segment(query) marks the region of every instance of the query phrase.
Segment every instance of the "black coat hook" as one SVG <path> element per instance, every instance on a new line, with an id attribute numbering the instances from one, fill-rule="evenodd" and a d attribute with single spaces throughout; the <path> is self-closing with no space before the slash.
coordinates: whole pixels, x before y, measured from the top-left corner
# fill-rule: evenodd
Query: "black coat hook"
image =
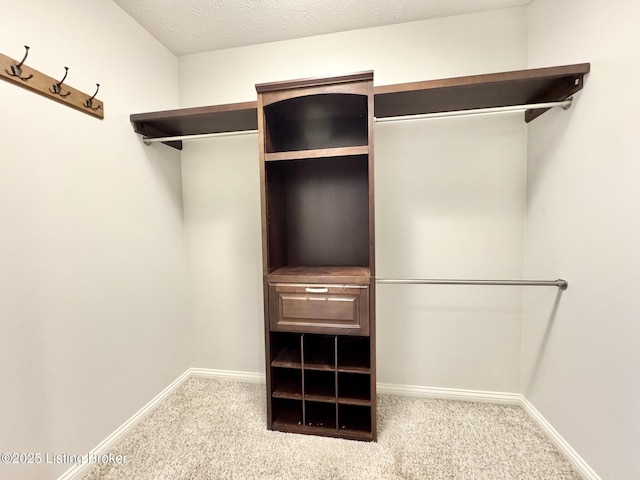
<path id="1" fill-rule="evenodd" d="M 68 92 L 63 94 L 62 91 L 62 85 L 67 76 L 68 72 L 68 67 L 65 66 L 65 74 L 63 78 L 57 83 L 52 85 L 51 93 L 52 91 L 52 93 L 60 95 L 62 97 L 67 97 L 72 92 L 68 91 Z"/>
<path id="2" fill-rule="evenodd" d="M 24 81 L 28 80 L 34 76 L 31 74 L 25 77 L 22 76 L 22 66 L 28 55 L 30 47 L 25 45 L 25 50 L 26 48 L 25 54 L 23 58 L 19 64 L 11 66 L 11 72 L 5 69 L 6 72 L 10 75 L 18 78 Z"/>
<path id="3" fill-rule="evenodd" d="M 96 91 L 92 97 L 88 98 L 85 102 L 85 106 L 90 109 L 93 110 L 97 110 L 102 107 L 99 104 L 98 106 L 94 108 L 93 105 L 93 101 L 97 94 L 101 85 L 97 84 L 96 83 L 97 87 Z"/>

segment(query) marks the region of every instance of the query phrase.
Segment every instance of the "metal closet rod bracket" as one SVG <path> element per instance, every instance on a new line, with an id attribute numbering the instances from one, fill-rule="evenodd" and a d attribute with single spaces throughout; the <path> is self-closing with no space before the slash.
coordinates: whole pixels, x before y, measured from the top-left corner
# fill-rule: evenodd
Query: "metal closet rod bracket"
<path id="1" fill-rule="evenodd" d="M 378 278 L 375 283 L 382 284 L 422 284 L 445 285 L 487 285 L 510 286 L 553 286 L 565 291 L 568 287 L 568 282 L 562 279 L 550 280 L 475 280 L 453 279 L 394 279 Z"/>

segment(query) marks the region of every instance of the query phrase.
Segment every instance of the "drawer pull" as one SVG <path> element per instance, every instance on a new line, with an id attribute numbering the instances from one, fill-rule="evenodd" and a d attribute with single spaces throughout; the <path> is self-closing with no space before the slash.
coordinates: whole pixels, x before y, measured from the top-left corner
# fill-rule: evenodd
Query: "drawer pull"
<path id="1" fill-rule="evenodd" d="M 328 288 L 326 287 L 315 288 L 313 287 L 308 287 L 304 290 L 308 293 L 328 293 Z"/>

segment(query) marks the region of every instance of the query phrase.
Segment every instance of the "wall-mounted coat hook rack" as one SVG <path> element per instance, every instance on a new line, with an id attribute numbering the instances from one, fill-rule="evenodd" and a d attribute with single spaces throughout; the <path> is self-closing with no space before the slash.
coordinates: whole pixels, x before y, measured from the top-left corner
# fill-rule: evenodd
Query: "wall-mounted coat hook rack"
<path id="1" fill-rule="evenodd" d="M 80 111 L 100 119 L 104 119 L 104 103 L 96 98 L 98 91 L 92 96 L 63 83 L 68 75 L 68 67 L 65 67 L 65 76 L 59 81 L 27 66 L 25 62 L 29 53 L 29 46 L 25 46 L 26 51 L 24 56 L 20 62 L 0 53 L 0 78 Z"/>
<path id="2" fill-rule="evenodd" d="M 12 64 L 10 68 L 11 68 L 11 72 L 5 69 L 8 74 L 21 80 L 24 81 L 31 79 L 33 76 L 33 74 L 29 74 L 28 76 L 24 77 L 22 75 L 22 66 L 27 58 L 29 53 L 29 46 L 25 45 L 25 52 L 24 56 L 20 62 L 16 64 Z"/>
<path id="3" fill-rule="evenodd" d="M 64 76 L 59 82 L 52 85 L 52 88 L 51 92 L 66 98 L 72 92 L 68 91 L 66 93 L 62 93 L 62 85 L 67 76 L 68 72 L 68 67 L 65 66 L 65 72 Z"/>

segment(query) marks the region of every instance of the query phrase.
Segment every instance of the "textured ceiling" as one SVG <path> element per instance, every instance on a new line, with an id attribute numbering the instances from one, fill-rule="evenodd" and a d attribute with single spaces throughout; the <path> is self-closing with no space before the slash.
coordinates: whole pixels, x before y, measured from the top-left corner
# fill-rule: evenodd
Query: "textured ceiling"
<path id="1" fill-rule="evenodd" d="M 309 36 L 474 12 L 526 5 L 532 0 L 113 0 L 124 10 L 171 51 L 177 55 L 181 55 L 200 52 Z"/>

